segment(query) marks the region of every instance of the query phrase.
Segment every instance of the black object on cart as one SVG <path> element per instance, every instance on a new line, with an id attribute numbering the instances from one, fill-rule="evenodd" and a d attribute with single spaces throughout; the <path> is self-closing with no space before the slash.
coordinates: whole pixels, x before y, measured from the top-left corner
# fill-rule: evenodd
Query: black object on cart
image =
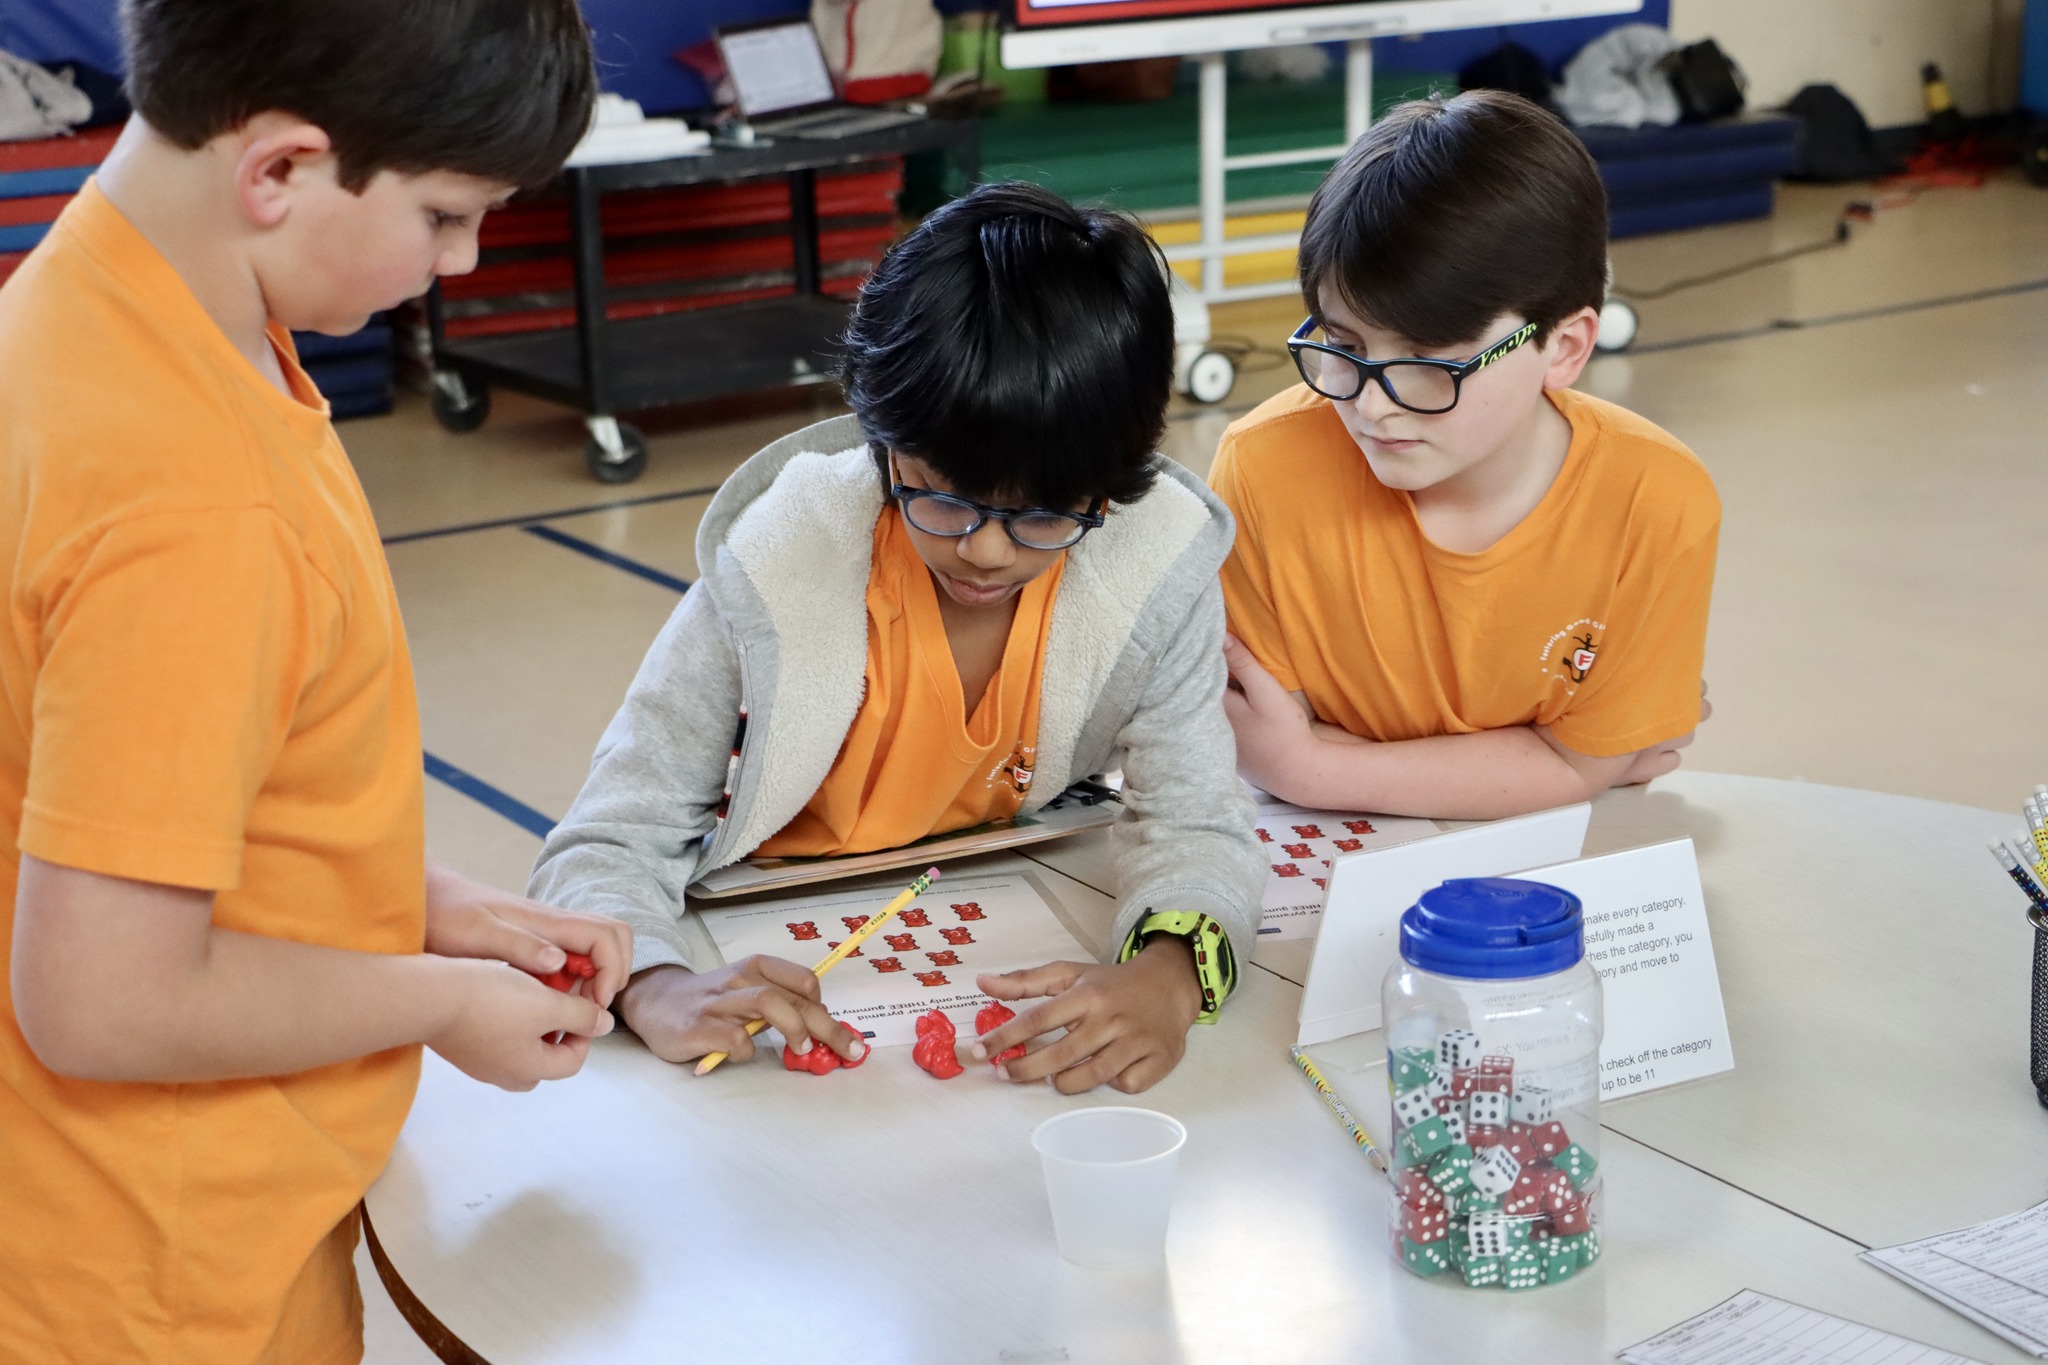
<path id="1" fill-rule="evenodd" d="M 979 130 L 977 121 L 924 118 L 898 126 L 840 138 L 786 139 L 657 161 L 572 168 L 562 176 L 570 211 L 576 326 L 533 333 L 449 339 L 438 286 L 427 298 L 434 353 L 433 410 L 443 426 L 454 432 L 474 431 L 488 415 L 490 388 L 499 385 L 583 410 L 590 434 L 585 463 L 601 483 L 630 483 L 644 471 L 648 454 L 643 434 L 617 414 L 735 393 L 823 381 L 832 375 L 847 305 L 821 294 L 816 179 L 818 170 L 918 152 L 952 151 L 960 157 L 968 184 L 979 179 Z M 621 320 L 607 318 L 599 203 L 606 192 L 730 181 L 771 175 L 788 177 L 796 291 L 791 297 Z"/>

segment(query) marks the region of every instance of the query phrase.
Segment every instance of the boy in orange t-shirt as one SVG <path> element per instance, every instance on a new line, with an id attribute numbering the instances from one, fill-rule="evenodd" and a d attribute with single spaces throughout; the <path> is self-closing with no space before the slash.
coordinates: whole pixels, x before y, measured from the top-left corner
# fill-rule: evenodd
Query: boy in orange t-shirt
<path id="1" fill-rule="evenodd" d="M 515 1089 L 576 1071 L 625 972 L 630 940 L 610 921 L 555 911 L 472 883 L 425 858 L 418 710 L 398 608 L 370 511 L 287 329 L 343 333 L 475 259 L 477 220 L 514 187 L 551 175 L 583 129 L 593 93 L 587 33 L 572 0 L 359 0 L 130 0 L 125 12 L 134 118 L 103 167 L 0 294 L 0 556 L 10 579 L 0 642 L 0 910 L 8 971 L 0 1028 L 0 1164 L 9 1178 L 0 1235 L 0 1355 L 34 1361 L 351 1362 L 361 1358 L 361 1309 L 352 1264 L 360 1197 L 385 1164 L 413 1095 L 422 1042 L 473 1076 Z M 563 996 L 526 974 L 560 967 L 568 950 L 597 959 L 593 998 Z"/>
<path id="2" fill-rule="evenodd" d="M 1278 796 L 1306 805 L 1450 818 L 1495 818 L 1569 803 L 1670 771 L 1706 711 L 1700 679 L 1720 510 L 1710 477 L 1689 450 L 1645 419 L 1570 389 L 1591 354 L 1605 289 L 1607 202 L 1591 156 L 1556 118 L 1511 94 L 1478 92 L 1402 105 L 1352 146 L 1314 195 L 1301 241 L 1300 278 L 1312 314 L 1288 343 L 1305 383 L 1264 403 L 1225 433 L 1209 481 L 1238 519 L 1237 544 L 1222 573 L 1229 618 L 1230 714 L 1245 776 Z"/>

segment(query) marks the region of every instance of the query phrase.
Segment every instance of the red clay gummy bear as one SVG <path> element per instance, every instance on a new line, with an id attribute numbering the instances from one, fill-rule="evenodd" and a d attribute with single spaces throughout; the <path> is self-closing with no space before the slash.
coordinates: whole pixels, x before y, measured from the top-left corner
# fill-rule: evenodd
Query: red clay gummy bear
<path id="1" fill-rule="evenodd" d="M 797 1055 L 787 1044 L 783 1050 L 782 1058 L 785 1069 L 794 1072 L 808 1072 L 815 1075 L 824 1075 L 835 1069 L 855 1069 L 867 1059 L 867 1050 L 851 1062 L 842 1059 L 836 1051 L 826 1044 L 814 1041 L 809 1051 Z M 841 1021 L 841 1026 L 859 1038 L 860 1033 Z"/>
<path id="2" fill-rule="evenodd" d="M 950 1079 L 964 1073 L 956 1055 L 956 1031 L 950 1020 L 942 1011 L 934 1009 L 918 1017 L 915 1024 L 917 1039 L 912 1056 L 917 1065 L 941 1080 Z"/>
<path id="3" fill-rule="evenodd" d="M 992 1001 L 977 1012 L 975 1023 L 977 1035 L 984 1036 L 1015 1017 L 1015 1012 L 999 1002 Z M 1025 1054 L 1025 1045 L 1019 1043 L 990 1058 L 991 1064 L 997 1066 Z"/>
<path id="4" fill-rule="evenodd" d="M 542 983 L 558 991 L 567 992 L 572 991 L 578 981 L 594 978 L 597 970 L 591 958 L 580 953 L 566 952 L 563 966 L 552 973 L 534 973 Z"/>

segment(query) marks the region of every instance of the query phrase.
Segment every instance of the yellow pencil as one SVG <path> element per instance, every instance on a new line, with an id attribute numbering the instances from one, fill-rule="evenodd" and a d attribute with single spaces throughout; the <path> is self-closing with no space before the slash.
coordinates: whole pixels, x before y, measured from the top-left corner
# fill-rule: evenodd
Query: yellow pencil
<path id="1" fill-rule="evenodd" d="M 1297 1066 L 1312 1083 L 1331 1111 L 1346 1128 L 1356 1145 L 1362 1150 L 1374 1167 L 1383 1173 L 1389 1171 L 1386 1158 L 1349 1112 L 1348 1108 L 1306 1053 L 1298 1047 L 1290 1049 Z"/>
<path id="2" fill-rule="evenodd" d="M 814 976 L 821 977 L 850 954 L 877 929 L 930 887 L 940 875 L 939 868 L 933 867 L 928 869 L 886 907 L 853 932 L 812 969 Z M 705 1075 L 728 1058 L 728 1053 L 721 1051 L 706 1055 L 695 1068 L 695 1075 Z M 766 1025 L 766 1020 L 757 1019 L 747 1025 L 746 1031 L 749 1036 L 757 1035 Z"/>

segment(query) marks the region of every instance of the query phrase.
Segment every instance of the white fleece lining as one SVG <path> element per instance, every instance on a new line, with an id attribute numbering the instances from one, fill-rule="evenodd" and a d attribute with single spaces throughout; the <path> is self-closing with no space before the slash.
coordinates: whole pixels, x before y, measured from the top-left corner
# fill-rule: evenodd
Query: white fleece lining
<path id="1" fill-rule="evenodd" d="M 830 773 L 862 701 L 867 658 L 866 593 L 870 576 L 874 525 L 884 500 L 866 444 L 831 455 L 808 452 L 791 457 L 766 490 L 735 519 L 725 543 L 763 601 L 781 647 L 772 698 L 754 719 L 760 779 L 727 849 L 734 858 L 748 855 L 798 814 Z M 1119 509 L 1069 553 L 1048 636 L 1039 718 L 1039 763 L 1030 807 L 1042 805 L 1071 783 L 1075 746 L 1148 600 L 1183 552 L 1212 520 L 1208 507 L 1166 470 L 1143 500 Z"/>

